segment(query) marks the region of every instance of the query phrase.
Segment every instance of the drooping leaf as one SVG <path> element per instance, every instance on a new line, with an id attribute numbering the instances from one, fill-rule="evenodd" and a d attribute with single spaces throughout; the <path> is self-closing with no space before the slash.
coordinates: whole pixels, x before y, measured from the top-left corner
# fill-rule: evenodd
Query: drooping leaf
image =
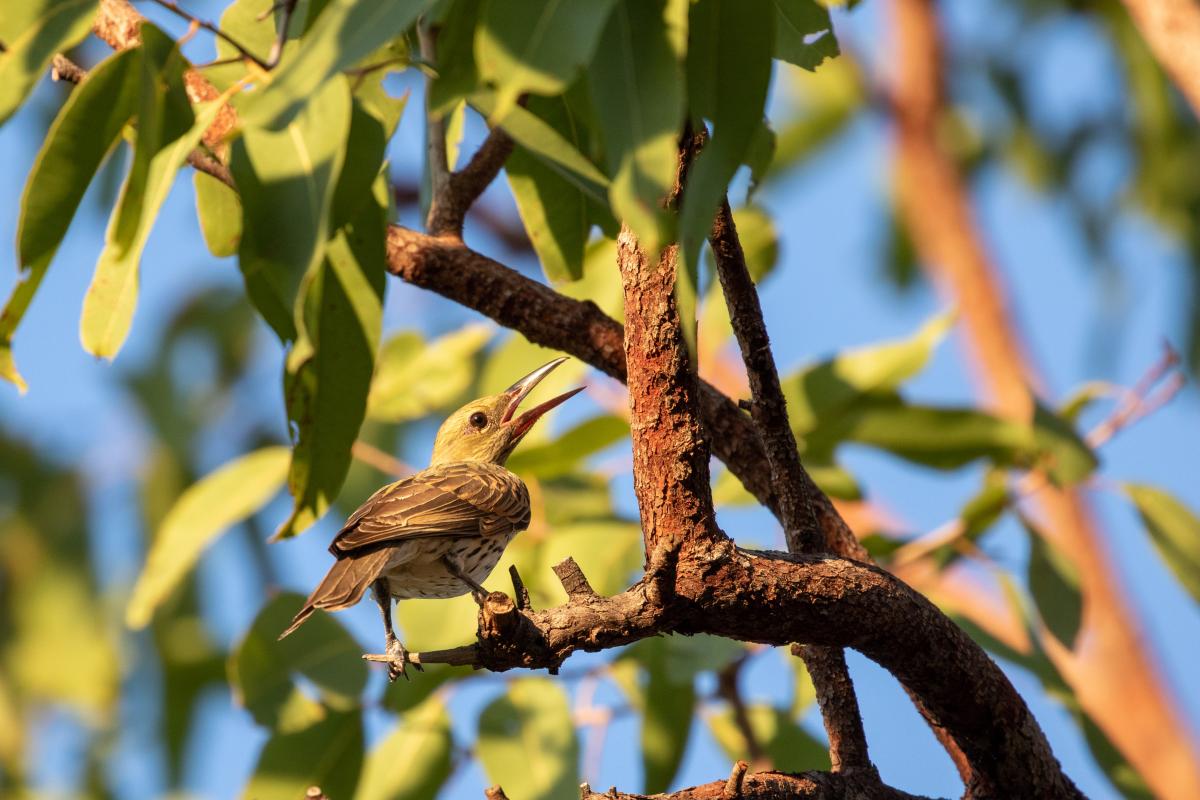
<path id="1" fill-rule="evenodd" d="M 202 553 L 220 534 L 257 511 L 283 487 L 290 453 L 286 447 L 267 447 L 245 455 L 224 465 L 195 483 L 180 496 L 164 519 L 148 553 L 146 564 L 135 585 L 126 610 L 126 624 L 133 628 L 141 628 L 148 624 L 155 610 L 170 594 L 192 568 Z"/>
<path id="2" fill-rule="evenodd" d="M 511 136 L 513 140 L 577 187 L 588 197 L 599 203 L 605 203 L 610 182 L 606 176 L 570 141 L 549 124 L 518 104 L 501 113 L 494 92 L 478 91 L 471 95 L 469 102 L 472 107 Z"/>
<path id="3" fill-rule="evenodd" d="M 98 0 L 22 0 L 17 9 L 6 8 L 4 21 L 0 31 L 6 50 L 0 54 L 0 126 L 4 123 L 20 105 L 47 68 L 54 54 L 69 50 L 87 35 L 90 30 Z"/>
<path id="4" fill-rule="evenodd" d="M 22 196 L 17 238 L 19 263 L 23 272 L 0 316 L 0 375 L 23 388 L 24 384 L 12 363 L 11 352 L 12 337 L 63 238 L 90 181 L 133 113 L 140 85 L 141 49 L 132 49 L 115 54 L 99 64 L 70 95 L 49 130 L 35 161 Z"/>
<path id="5" fill-rule="evenodd" d="M 828 9 L 814 0 L 773 0 L 775 11 L 775 37 L 774 56 L 811 71 L 816 69 L 825 59 L 838 57 L 840 51 L 833 29 Z"/>
<path id="6" fill-rule="evenodd" d="M 337 708 L 350 708 L 356 704 L 366 684 L 368 672 L 358 645 L 342 626 L 327 612 L 319 611 L 283 641 L 277 638 L 304 604 L 304 597 L 294 593 L 283 593 L 273 598 L 260 610 L 251 627 L 230 655 L 228 667 L 230 684 L 236 701 L 248 710 L 260 724 L 273 728 L 278 726 L 294 691 L 294 675 L 299 674 L 317 686 L 325 703 Z"/>
<path id="7" fill-rule="evenodd" d="M 1200 603 L 1200 517 L 1171 494 L 1161 489 L 1146 485 L 1126 484 L 1124 488 L 1136 506 L 1143 523 L 1146 527 L 1158 552 L 1184 588 Z"/>
<path id="8" fill-rule="evenodd" d="M 492 331 L 488 325 L 474 324 L 428 343 L 416 332 L 403 332 L 386 341 L 380 353 L 379 362 L 368 400 L 368 413 L 372 419 L 396 422 L 415 419 L 445 407 L 461 396 L 470 385 L 474 375 L 472 357 L 491 339 Z"/>
<path id="9" fill-rule="evenodd" d="M 1083 602 L 1077 569 L 1064 554 L 1045 538 L 1027 519 L 1022 519 L 1028 533 L 1031 547 L 1028 568 L 1028 580 L 1029 588 L 1043 622 L 1053 635 L 1068 648 L 1073 647 L 1082 622 Z"/>
<path id="10" fill-rule="evenodd" d="M 84 349 L 99 357 L 114 358 L 128 334 L 136 304 L 141 256 L 157 214 L 172 186 L 176 174 L 234 90 L 201 107 L 197 116 L 192 113 L 183 84 L 184 59 L 173 42 L 151 25 L 142 27 L 144 57 L 143 61 L 142 92 L 133 161 L 107 229 L 105 245 L 84 301 L 80 329 Z"/>
<path id="11" fill-rule="evenodd" d="M 294 500 L 293 511 L 276 533 L 274 538 L 286 538 L 300 533 L 326 512 L 339 493 L 351 462 L 351 450 L 365 415 L 381 330 L 386 255 L 384 248 L 386 210 L 375 196 L 368 196 L 353 220 L 340 229 L 327 247 L 325 261 L 306 282 L 297 341 L 288 356 L 284 386 L 288 415 L 295 438 L 288 484 Z"/>
<path id="12" fill-rule="evenodd" d="M 392 683 L 385 691 L 384 704 L 388 709 L 400 713 L 407 712 L 420 706 L 444 684 L 469 678 L 475 673 L 470 667 L 454 667 L 436 664 L 425 665 L 424 671 L 418 673 L 414 671 L 408 672 L 411 680 Z M 407 647 L 409 641 L 405 639 Z"/>
<path id="13" fill-rule="evenodd" d="M 422 800 L 435 797 L 452 772 L 451 758 L 453 745 L 450 716 L 443 700 L 435 695 L 407 712 L 391 734 L 381 742 L 368 754 L 354 800 Z"/>
<path id="14" fill-rule="evenodd" d="M 1046 474 L 1056 486 L 1070 486 L 1083 480 L 1091 474 L 1098 465 L 1098 459 L 1071 422 L 1038 403 L 1034 419 L 1035 439 L 1043 461 Z"/>
<path id="15" fill-rule="evenodd" d="M 576 779 L 579 751 L 567 697 L 558 683 L 544 678 L 527 678 L 512 682 L 505 693 L 487 706 L 480 715 L 476 751 L 490 782 L 501 784 L 511 796 L 535 800 L 565 800 L 579 796 Z"/>
<path id="16" fill-rule="evenodd" d="M 689 113 L 711 122 L 711 137 L 693 164 L 688 176 L 680 213 L 680 239 L 689 268 L 693 270 L 699 258 L 701 247 L 711 230 L 714 215 L 731 179 L 746 158 L 755 137 L 761 129 L 771 71 L 771 54 L 762 44 L 771 40 L 774 33 L 774 15 L 769 0 L 700 0 L 692 6 L 689 18 L 689 40 L 687 71 Z"/>
<path id="17" fill-rule="evenodd" d="M 523 147 L 516 147 L 506 163 L 505 170 L 523 223 L 548 279 L 553 283 L 578 279 L 582 273 L 585 246 L 591 226 L 587 198 L 578 187 Z M 567 140 L 577 150 L 584 150 L 583 123 L 575 117 L 564 97 L 546 98 L 532 97 L 526 107 Z"/>
<path id="18" fill-rule="evenodd" d="M 671 220 L 661 208 L 674 183 L 678 158 L 677 139 L 682 125 L 684 99 L 679 65 L 664 21 L 663 3 L 658 0 L 620 0 L 613 8 L 588 71 L 589 84 L 612 180 L 608 197 L 615 216 L 629 225 L 647 253 L 657 253 L 659 248 L 672 239 Z"/>
<path id="19" fill-rule="evenodd" d="M 204 240 L 211 254 L 219 258 L 232 256 L 237 254 L 242 231 L 242 207 L 237 192 L 218 180 L 196 169 L 193 175 L 197 215 Z"/>
<path id="20" fill-rule="evenodd" d="M 301 113 L 279 133 L 249 128 L 233 143 L 230 166 L 240 193 L 243 210 L 243 231 L 239 249 L 239 262 L 250 300 L 281 339 L 289 341 L 297 336 L 293 309 L 302 277 L 321 263 L 329 233 L 329 208 L 345 154 L 351 115 L 350 91 L 342 78 L 328 81 Z"/>
<path id="21" fill-rule="evenodd" d="M 693 674 L 676 675 L 668 667 L 668 651 L 674 638 L 670 639 L 656 637 L 639 643 L 631 657 L 636 659 L 645 672 L 644 695 L 642 710 L 641 745 L 644 779 L 644 792 L 648 794 L 664 792 L 669 788 L 681 764 L 689 742 L 696 699 Z"/>
<path id="22" fill-rule="evenodd" d="M 279 131 L 291 124 L 308 102 L 323 95 L 328 82 L 341 82 L 334 78 L 338 72 L 351 66 L 406 29 L 429 4 L 432 0 L 381 0 L 365 3 L 354 0 L 330 0 L 301 41 L 295 56 L 286 59 L 272 74 L 272 79 L 258 92 L 247 97 L 239 109 L 244 124 Z"/>
<path id="23" fill-rule="evenodd" d="M 614 0 L 485 0 L 475 38 L 474 56 L 481 78 L 497 88 L 497 103 L 500 114 L 516 103 L 520 94 L 557 95 L 563 91 L 581 67 L 591 59 L 601 30 Z"/>
<path id="24" fill-rule="evenodd" d="M 275 734 L 268 740 L 261 753 L 253 775 L 242 792 L 242 800 L 293 800 L 304 796 L 310 786 L 319 786 L 326 796 L 333 798 L 349 798 L 354 795 L 363 761 L 364 741 L 360 713 L 355 710 L 347 712 L 329 711 L 323 719 L 301 730 Z"/>
<path id="25" fill-rule="evenodd" d="M 479 76 L 474 53 L 476 32 L 484 0 L 452 0 L 445 5 L 444 14 L 438 22 L 440 26 L 437 42 L 437 73 L 429 88 L 429 108 L 431 112 L 439 115 L 447 113 L 454 104 L 471 95 L 478 88 Z"/>

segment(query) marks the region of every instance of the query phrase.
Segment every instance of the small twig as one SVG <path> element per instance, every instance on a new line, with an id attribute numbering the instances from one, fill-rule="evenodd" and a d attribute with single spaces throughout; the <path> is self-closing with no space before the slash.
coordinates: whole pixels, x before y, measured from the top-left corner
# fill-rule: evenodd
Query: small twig
<path id="1" fill-rule="evenodd" d="M 484 793 L 486 800 L 508 800 L 508 798 L 501 786 L 497 784 L 487 788 L 485 788 Z"/>
<path id="2" fill-rule="evenodd" d="M 517 609 L 521 611 L 532 609 L 529 592 L 523 581 L 515 564 L 509 566 L 509 572 L 514 590 L 514 595 Z"/>
<path id="3" fill-rule="evenodd" d="M 305 800 L 330 800 L 319 786 L 314 785 L 307 788 L 305 795 Z"/>
<path id="4" fill-rule="evenodd" d="M 736 760 L 722 792 L 722 796 L 723 800 L 738 800 L 742 797 L 744 780 L 749 766 L 746 761 Z"/>
<path id="5" fill-rule="evenodd" d="M 207 30 L 233 47 L 246 58 L 252 61 L 265 70 L 270 70 L 270 66 L 235 39 L 227 34 L 214 24 L 198 18 L 179 6 L 174 0 L 152 0 L 157 4 L 192 24 Z"/>
<path id="6" fill-rule="evenodd" d="M 273 44 L 264 68 L 269 70 L 277 66 L 287 40 L 291 19 L 297 4 L 297 0 L 279 0 L 266 12 L 258 17 L 261 22 L 269 14 L 277 10 L 282 10 L 282 17 L 281 24 L 277 33 L 277 37 Z"/>
<path id="7" fill-rule="evenodd" d="M 588 599 L 597 597 L 596 593 L 590 585 L 585 575 L 571 556 L 551 567 L 560 581 L 569 598 L 574 599 Z"/>
<path id="8" fill-rule="evenodd" d="M 352 456 L 385 474 L 400 478 L 404 478 L 410 476 L 416 472 L 414 468 L 382 450 L 362 440 L 356 440 L 352 446 Z"/>
<path id="9" fill-rule="evenodd" d="M 55 54 L 52 60 L 51 67 L 51 78 L 55 81 L 64 80 L 74 84 L 78 84 L 87 76 L 87 71 L 73 62 L 62 54 Z"/>
<path id="10" fill-rule="evenodd" d="M 432 234 L 439 233 L 432 225 L 437 217 L 439 205 L 443 202 L 449 180 L 451 166 L 448 162 L 445 116 L 434 112 L 432 108 L 430 88 L 433 82 L 431 76 L 426 76 L 426 97 L 425 101 L 427 165 L 429 171 L 430 205 L 426 225 L 426 229 Z M 436 45 L 437 31 L 422 20 L 417 24 L 417 30 L 420 52 L 423 59 L 430 62 L 436 62 Z"/>

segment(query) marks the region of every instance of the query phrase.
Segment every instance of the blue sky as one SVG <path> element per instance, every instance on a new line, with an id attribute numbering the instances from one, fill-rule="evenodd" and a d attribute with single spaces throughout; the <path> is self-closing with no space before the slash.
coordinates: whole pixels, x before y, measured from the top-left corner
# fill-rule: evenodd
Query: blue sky
<path id="1" fill-rule="evenodd" d="M 146 359 L 164 322 L 187 294 L 204 285 L 241 286 L 235 262 L 210 258 L 196 229 L 190 175 L 183 173 L 160 216 L 143 262 L 141 298 L 129 344 L 114 365 L 95 361 L 78 346 L 78 312 L 103 239 L 105 220 L 92 190 L 18 335 L 15 355 L 31 387 L 26 396 L 0 385 L 0 425 L 62 462 L 83 466 L 94 502 L 96 559 L 107 596 L 122 597 L 140 568 L 142 533 L 135 490 L 148 443 L 146 430 L 114 377 Z M 974 186 L 975 207 L 988 244 L 1010 290 L 1013 309 L 1053 400 L 1087 379 L 1130 384 L 1158 357 L 1163 337 L 1179 342 L 1186 253 L 1147 221 L 1129 213 L 1111 233 L 1121 254 L 1112 281 L 1100 281 L 1064 204 L 1037 193 L 1009 171 L 982 172 Z M 846 347 L 906 334 L 944 306 L 927 288 L 900 296 L 882 277 L 883 210 L 890 178 L 887 122 L 869 113 L 821 157 L 759 194 L 781 233 L 781 266 L 763 289 L 763 306 L 780 365 L 787 369 Z M 1125 478 L 1160 485 L 1200 509 L 1200 483 L 1194 479 L 1194 453 L 1200 450 L 1200 403 L 1190 385 L 1174 402 L 1103 448 L 1103 486 L 1091 493 L 1107 537 L 1106 543 L 1166 678 L 1188 719 L 1200 720 L 1200 684 L 1187 678 L 1200 656 L 1200 613 L 1156 558 L 1131 509 L 1106 485 Z M 955 796 L 960 790 L 953 769 L 892 678 L 860 656 L 851 656 L 873 754 L 886 781 L 912 792 Z M 1038 78 L 1035 104 L 1049 125 L 1122 100 L 1113 62 L 1087 24 L 1063 24 L 1014 47 L 1014 58 L 1029 57 Z M 870 491 L 915 532 L 938 525 L 974 491 L 979 476 L 971 470 L 951 476 L 920 470 L 860 448 L 847 450 L 846 460 Z M 223 692 L 206 698 L 200 729 L 193 739 L 186 786 L 202 797 L 234 794 L 251 770 L 263 735 Z M 249 414 L 284 433 L 278 376 L 282 357 L 264 329 L 254 369 L 215 437 L 200 449 L 203 470 L 239 453 Z M 47 119 L 64 88 L 43 84 L 32 103 L 0 131 L 0 241 L 13 242 L 20 192 Z M 200 568 L 202 585 L 212 590 L 205 611 L 218 641 L 234 641 L 247 627 L 264 594 L 235 568 L 245 541 L 231 535 L 210 550 Z M 1116 796 L 1092 763 L 1073 724 L 1028 675 L 1010 669 L 1069 773 L 1092 798 Z M 164 778 L 154 760 L 139 757 L 154 741 L 147 710 L 132 703 L 122 710 L 127 724 L 115 754 L 115 788 L 126 797 L 154 797 Z M 384 326 L 442 332 L 476 317 L 439 298 L 390 279 Z M 914 397 L 937 402 L 968 402 L 973 396 L 959 341 L 955 336 L 909 388 Z M 1011 31 L 995 4 L 974 0 L 952 4 L 950 35 L 955 48 L 1004 46 Z M 271 553 L 286 587 L 305 592 L 323 571 L 329 520 L 323 526 Z M 627 716 L 615 719 L 595 785 L 638 789 L 637 721 Z M 39 727 L 36 772 L 57 786 L 81 742 L 71 721 L 50 714 Z M 836 17 L 843 42 L 879 71 L 888 68 L 879 4 L 867 3 L 852 15 Z M 723 777 L 726 761 L 699 724 L 677 785 L 683 786 Z M 790 694 L 791 678 L 779 657 L 756 657 L 743 685 L 751 698 L 779 700 Z M 765 512 L 722 513 L 722 523 L 739 540 L 768 544 L 778 540 L 778 528 Z M 419 119 L 408 113 L 390 150 L 396 175 L 413 175 L 422 146 Z M 1026 546 L 1015 526 L 1004 526 L 988 538 L 986 550 L 1000 563 L 1022 572 Z M 498 688 L 487 681 L 452 698 L 456 729 L 467 737 L 478 709 Z M 1128 168 L 1127 155 L 1115 149 L 1095 154 L 1094 192 L 1114 191 Z M 364 644 L 377 638 L 375 610 L 364 605 L 341 615 Z M 477 798 L 485 779 L 475 767 L 452 779 L 442 797 Z M 476 246 L 536 275 L 536 264 L 513 257 L 469 225 L 468 237 Z M 0 291 L 7 293 L 16 272 L 12 248 L 0 250 Z M 428 437 L 417 437 L 402 457 L 416 464 L 427 457 Z M 961 96 L 987 120 L 986 99 L 965 86 Z M 613 485 L 623 509 L 634 508 L 627 480 Z M 489 191 L 485 201 L 510 209 L 502 184 Z M 377 736 L 391 720 L 375 713 L 368 729 Z M 477 123 L 468 128 L 467 150 L 481 135 Z M 140 669 L 130 676 L 154 682 L 153 670 Z M 610 686 L 597 699 L 619 703 Z M 420 87 L 403 77 L 395 89 Z"/>

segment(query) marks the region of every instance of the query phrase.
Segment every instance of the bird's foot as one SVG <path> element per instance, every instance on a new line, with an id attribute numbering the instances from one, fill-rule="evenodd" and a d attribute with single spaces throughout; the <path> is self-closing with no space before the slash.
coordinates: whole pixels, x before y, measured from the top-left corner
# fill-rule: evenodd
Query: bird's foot
<path id="1" fill-rule="evenodd" d="M 375 654 L 363 654 L 363 660 L 387 663 L 389 683 L 395 682 L 397 678 L 403 676 L 406 680 L 410 680 L 407 670 L 407 665 L 411 664 L 418 672 L 424 672 L 423 666 L 418 662 L 411 660 L 409 653 L 399 640 L 395 639 L 387 643 L 386 654 L 381 655 Z"/>

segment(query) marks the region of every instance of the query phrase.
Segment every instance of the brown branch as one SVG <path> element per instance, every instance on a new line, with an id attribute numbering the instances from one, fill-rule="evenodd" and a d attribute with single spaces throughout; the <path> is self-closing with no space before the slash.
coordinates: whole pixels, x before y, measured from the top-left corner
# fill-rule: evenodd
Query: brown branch
<path id="1" fill-rule="evenodd" d="M 509 800 L 501 785 L 494 785 L 487 788 L 484 791 L 485 800 Z"/>
<path id="2" fill-rule="evenodd" d="M 57 54 L 52 58 L 51 71 L 51 76 L 54 81 L 64 80 L 73 84 L 78 84 L 87 76 L 87 71 L 73 62 L 68 58 L 61 54 Z"/>
<path id="3" fill-rule="evenodd" d="M 474 203 L 495 178 L 513 150 L 514 142 L 504 131 L 497 127 L 492 129 L 483 143 L 463 169 L 449 174 L 440 193 L 435 194 L 426 228 L 430 233 L 436 235 L 452 234 L 461 238 L 465 216 Z"/>
<path id="4" fill-rule="evenodd" d="M 936 13 L 930 0 L 893 0 L 893 10 L 898 49 L 890 105 L 894 115 L 898 201 L 921 259 L 937 285 L 957 303 L 981 387 L 1001 416 L 1028 423 L 1034 410 L 1036 377 L 1009 314 L 1002 285 L 972 213 L 971 195 L 952 156 L 943 150 L 938 132 L 943 109 L 942 65 Z M 1085 603 L 1081 641 L 1088 645 L 1075 654 L 1049 641 L 1042 642 L 1086 710 L 1159 796 L 1180 798 L 1200 796 L 1200 767 L 1192 737 L 1158 671 L 1107 554 L 1106 538 L 1080 492 L 1048 488 L 1035 497 L 1043 523 L 1040 529 L 1078 566 Z M 1176 47 L 1181 59 L 1197 57 Z"/>
<path id="5" fill-rule="evenodd" d="M 764 749 L 754 730 L 738 683 L 742 668 L 746 660 L 746 656 L 742 656 L 731 663 L 717 673 L 717 695 L 729 703 L 734 721 L 746 744 L 746 751 L 757 771 L 772 769 L 774 765 Z M 741 764 L 741 774 L 743 778 L 747 767 L 746 762 L 738 761 L 730 778 L 731 782 L 738 773 L 737 765 Z"/>
<path id="6" fill-rule="evenodd" d="M 776 772 L 738 773 L 734 771 L 728 779 L 680 790 L 674 793 L 653 795 L 653 800 L 851 800 L 925 800 L 919 797 L 897 790 L 866 777 L 822 772 L 807 772 L 791 775 Z M 581 788 L 581 800 L 651 800 L 645 795 L 620 792 L 613 789 L 603 793 L 596 793 L 585 783 Z"/>
<path id="7" fill-rule="evenodd" d="M 212 23 L 199 18 L 177 5 L 173 0 L 152 0 L 158 5 L 168 10 L 188 22 L 193 26 L 205 29 L 231 46 L 245 58 L 250 60 L 265 70 L 270 70 L 273 65 L 261 59 L 247 48 L 216 25 Z"/>
<path id="8" fill-rule="evenodd" d="M 1156 58 L 1191 105 L 1194 114 L 1200 119 L 1200 6 L 1193 0 L 1123 0 L 1130 16 Z"/>
<path id="9" fill-rule="evenodd" d="M 405 478 L 416 472 L 414 468 L 386 452 L 363 440 L 356 440 L 351 447 L 351 452 L 353 457 L 382 473 L 397 478 Z"/>

